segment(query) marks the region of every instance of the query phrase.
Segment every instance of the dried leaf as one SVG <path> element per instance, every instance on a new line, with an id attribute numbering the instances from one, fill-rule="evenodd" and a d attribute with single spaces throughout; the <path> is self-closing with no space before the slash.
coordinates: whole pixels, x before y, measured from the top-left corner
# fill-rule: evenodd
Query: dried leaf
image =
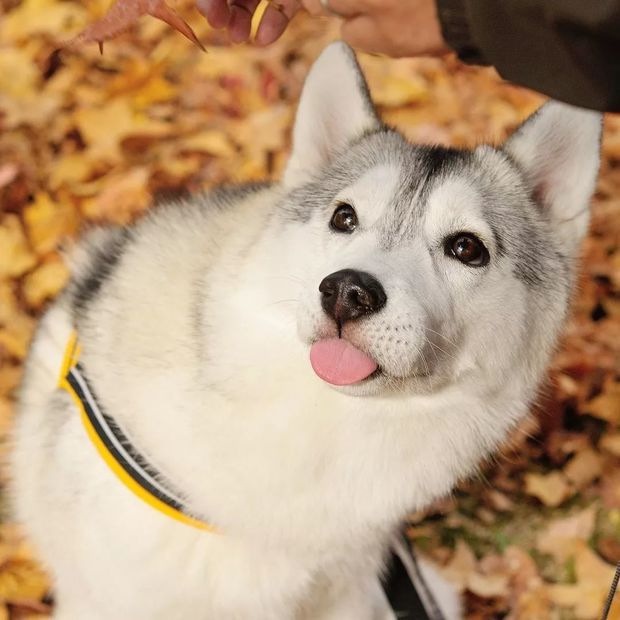
<path id="1" fill-rule="evenodd" d="M 24 295 L 27 302 L 32 308 L 39 308 L 43 302 L 56 296 L 66 283 L 69 275 L 69 271 L 62 261 L 58 259 L 49 261 L 43 264 L 25 278 L 23 289 Z"/>
<path id="2" fill-rule="evenodd" d="M 168 6 L 164 0 L 116 0 L 104 16 L 88 26 L 66 45 L 75 46 L 85 43 L 97 42 L 102 50 L 103 42 L 114 38 L 135 24 L 143 15 L 149 15 L 163 21 L 182 34 L 204 51 L 206 51 L 203 45 L 199 40 L 190 26 L 172 9 Z"/>
<path id="3" fill-rule="evenodd" d="M 594 532 L 596 517 L 596 508 L 592 506 L 569 516 L 553 520 L 537 537 L 537 549 L 541 552 L 556 556 L 559 562 L 563 562 L 573 551 L 577 541 L 588 541 Z"/>
<path id="4" fill-rule="evenodd" d="M 95 198 L 85 201 L 83 205 L 83 211 L 86 216 L 95 219 L 105 218 L 106 220 L 121 224 L 127 223 L 133 216 L 146 208 L 150 201 L 150 196 L 147 190 L 148 172 L 147 168 L 135 168 L 128 172 L 108 179 L 102 190 Z"/>
<path id="5" fill-rule="evenodd" d="M 100 159 L 113 163 L 122 159 L 121 148 L 122 141 L 131 136 L 148 136 L 154 138 L 160 138 L 170 133 L 171 127 L 164 123 L 153 120 L 133 109 L 129 101 L 123 98 L 118 98 L 101 107 L 82 107 L 75 112 L 74 120 L 89 148 L 87 155 L 88 159 Z"/>
<path id="6" fill-rule="evenodd" d="M 610 453 L 617 457 L 620 457 L 620 433 L 616 433 L 612 434 L 606 435 L 601 438 L 600 447 Z"/>
<path id="7" fill-rule="evenodd" d="M 15 316 L 11 322 L 4 327 L 0 326 L 0 351 L 3 346 L 9 355 L 21 360 L 25 358 L 30 341 L 34 331 L 35 325 L 35 320 L 26 314 L 20 313 Z"/>
<path id="8" fill-rule="evenodd" d="M 444 568 L 442 572 L 461 592 L 467 587 L 470 576 L 476 569 L 476 559 L 470 547 L 460 540 L 458 540 L 455 551 L 449 563 Z"/>
<path id="9" fill-rule="evenodd" d="M 620 383 L 615 383 L 610 386 L 608 390 L 590 401 L 585 408 L 587 413 L 614 424 L 620 424 Z"/>
<path id="10" fill-rule="evenodd" d="M 19 172 L 19 167 L 14 163 L 6 163 L 1 165 L 0 166 L 0 189 L 6 186 L 12 182 L 17 176 Z"/>
<path id="11" fill-rule="evenodd" d="M 570 496 L 570 488 L 566 478 L 561 472 L 555 471 L 545 475 L 533 473 L 529 473 L 525 475 L 525 489 L 526 493 L 535 497 L 547 506 L 555 507 L 559 505 Z"/>
<path id="12" fill-rule="evenodd" d="M 24 218 L 28 231 L 28 235 L 32 245 L 38 254 L 44 255 L 57 248 L 63 239 L 74 234 L 78 225 L 78 215 L 71 205 L 54 201 L 48 193 L 39 192 L 31 204 L 24 210 Z"/>
<path id="13" fill-rule="evenodd" d="M 42 570 L 32 560 L 12 560 L 7 563 L 5 563 L 0 571 L 0 599 L 7 601 L 23 599 L 32 599 L 36 600 L 42 598 L 49 589 L 50 585 L 48 578 Z"/>
<path id="14" fill-rule="evenodd" d="M 577 453 L 568 463 L 564 468 L 564 474 L 578 489 L 582 489 L 588 485 L 601 475 L 602 471 L 602 459 L 594 450 L 589 449 Z"/>
<path id="15" fill-rule="evenodd" d="M 19 276 L 31 269 L 36 263 L 36 258 L 30 249 L 20 221 L 16 215 L 8 214 L 0 222 L 0 278 Z"/>

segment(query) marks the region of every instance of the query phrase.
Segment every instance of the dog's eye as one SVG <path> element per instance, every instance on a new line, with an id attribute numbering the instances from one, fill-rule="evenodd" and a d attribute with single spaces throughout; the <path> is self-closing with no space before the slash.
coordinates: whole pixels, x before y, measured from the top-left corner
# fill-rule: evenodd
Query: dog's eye
<path id="1" fill-rule="evenodd" d="M 357 215 L 353 207 L 349 204 L 343 203 L 336 208 L 332 216 L 330 223 L 330 227 L 334 230 L 338 232 L 352 233 L 358 225 L 358 220 Z"/>
<path id="2" fill-rule="evenodd" d="M 486 265 L 489 261 L 489 255 L 488 251 L 482 242 L 474 235 L 470 233 L 459 233 L 447 239 L 445 246 L 445 251 L 447 255 L 455 258 L 467 265 L 477 267 Z"/>

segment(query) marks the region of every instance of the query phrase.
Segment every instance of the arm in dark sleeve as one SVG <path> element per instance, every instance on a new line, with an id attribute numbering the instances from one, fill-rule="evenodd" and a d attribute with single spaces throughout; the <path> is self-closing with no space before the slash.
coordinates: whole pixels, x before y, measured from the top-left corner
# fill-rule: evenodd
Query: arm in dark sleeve
<path id="1" fill-rule="evenodd" d="M 445 39 L 463 61 L 478 64 L 492 64 L 504 78 L 552 97 L 576 105 L 606 111 L 620 111 L 620 0 L 437 0 L 438 10 Z"/>

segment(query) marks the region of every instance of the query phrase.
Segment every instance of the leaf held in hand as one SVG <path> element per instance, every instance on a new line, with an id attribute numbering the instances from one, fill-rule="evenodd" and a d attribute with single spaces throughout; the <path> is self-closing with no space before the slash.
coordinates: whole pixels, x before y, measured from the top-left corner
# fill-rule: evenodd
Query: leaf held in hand
<path id="1" fill-rule="evenodd" d="M 85 28 L 82 32 L 69 42 L 68 46 L 75 46 L 83 43 L 98 42 L 101 53 L 103 49 L 103 42 L 119 35 L 137 22 L 139 18 L 145 15 L 149 15 L 163 21 L 182 34 L 204 51 L 206 50 L 190 26 L 170 7 L 166 4 L 165 0 L 116 0 L 105 15 Z"/>

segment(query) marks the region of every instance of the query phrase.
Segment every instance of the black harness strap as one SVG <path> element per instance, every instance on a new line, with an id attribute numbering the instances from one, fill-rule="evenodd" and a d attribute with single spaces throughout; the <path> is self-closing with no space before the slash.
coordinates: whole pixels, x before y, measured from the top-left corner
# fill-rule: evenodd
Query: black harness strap
<path id="1" fill-rule="evenodd" d="M 400 620 L 446 620 L 438 606 L 420 570 L 416 555 L 405 537 L 401 536 L 394 546 L 388 572 L 384 578 L 383 583 L 384 592 L 396 617 Z"/>

